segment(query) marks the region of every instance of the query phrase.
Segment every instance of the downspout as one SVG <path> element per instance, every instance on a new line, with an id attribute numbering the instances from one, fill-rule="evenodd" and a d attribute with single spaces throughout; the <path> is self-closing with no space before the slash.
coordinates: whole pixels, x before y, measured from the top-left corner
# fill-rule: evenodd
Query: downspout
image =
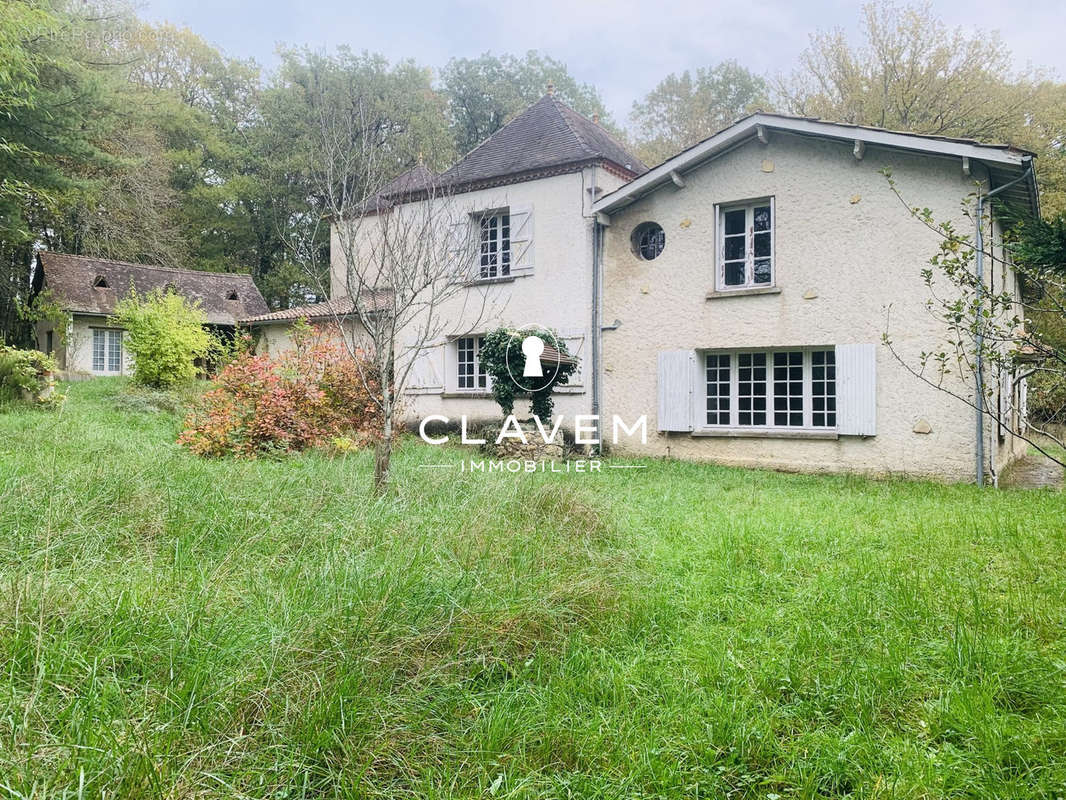
<path id="1" fill-rule="evenodd" d="M 984 340 L 982 319 L 984 290 L 984 251 L 983 222 L 985 201 L 1027 178 L 1031 177 L 1033 172 L 1033 164 L 1031 156 L 1025 171 L 1019 177 L 988 192 L 978 194 L 976 208 L 976 233 L 975 237 L 976 253 L 975 275 L 976 279 L 977 326 L 975 336 L 976 362 L 975 398 L 976 418 L 976 483 L 979 488 L 984 487 L 984 412 L 983 348 Z M 991 176 L 989 171 L 989 181 L 991 184 Z"/>
<path id="2" fill-rule="evenodd" d="M 592 297 L 591 307 L 592 311 L 591 326 L 591 388 L 592 392 L 591 407 L 596 433 L 597 453 L 602 453 L 602 423 L 600 418 L 601 392 L 600 366 L 601 354 L 601 290 L 602 278 L 601 245 L 603 227 L 594 213 L 593 215 L 592 240 Z"/>

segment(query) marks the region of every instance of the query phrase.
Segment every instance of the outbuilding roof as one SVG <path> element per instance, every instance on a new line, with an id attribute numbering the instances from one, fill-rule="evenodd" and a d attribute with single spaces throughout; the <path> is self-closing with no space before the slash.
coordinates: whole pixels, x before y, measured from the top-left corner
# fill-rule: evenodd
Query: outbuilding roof
<path id="1" fill-rule="evenodd" d="M 240 318 L 269 312 L 269 308 L 249 274 L 224 273 L 156 266 L 47 251 L 41 251 L 37 257 L 37 269 L 34 276 L 34 291 L 49 289 L 58 303 L 65 311 L 89 315 L 106 316 L 113 314 L 117 303 L 127 295 L 132 285 L 140 295 L 156 289 L 171 289 L 188 300 L 199 304 L 212 325 L 235 325 Z"/>
<path id="2" fill-rule="evenodd" d="M 302 318 L 311 321 L 336 319 L 357 313 L 351 297 L 343 296 L 338 298 L 327 300 L 320 303 L 304 305 L 242 318 L 241 323 L 253 326 L 281 322 L 292 322 Z M 388 307 L 392 296 L 382 289 L 376 292 L 364 292 L 360 299 L 364 306 L 364 311 L 378 311 Z"/>
<path id="3" fill-rule="evenodd" d="M 775 131 L 788 134 L 846 141 L 853 144 L 856 157 L 862 157 L 866 146 L 891 148 L 937 156 L 958 158 L 963 169 L 968 170 L 971 162 L 984 164 L 988 169 L 993 189 L 1022 175 L 1028 167 L 1034 154 L 1008 144 L 988 144 L 969 139 L 911 133 L 845 123 L 830 122 L 814 118 L 759 112 L 750 115 L 670 158 L 611 193 L 600 198 L 593 206 L 595 212 L 609 214 L 668 184 L 683 180 L 684 174 L 754 138 L 764 140 Z M 1039 201 L 1035 176 L 1030 172 L 1030 177 L 1005 192 L 1004 199 L 1027 206 L 1032 213 L 1039 213 Z"/>

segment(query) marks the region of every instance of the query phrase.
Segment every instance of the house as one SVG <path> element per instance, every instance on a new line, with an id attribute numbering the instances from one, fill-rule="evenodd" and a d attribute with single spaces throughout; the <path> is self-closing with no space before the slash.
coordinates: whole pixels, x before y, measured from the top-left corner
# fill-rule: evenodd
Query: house
<path id="1" fill-rule="evenodd" d="M 172 290 L 188 300 L 197 303 L 206 315 L 209 325 L 220 330 L 233 330 L 241 318 L 267 313 L 268 306 L 249 275 L 172 268 L 43 251 L 37 256 L 33 280 L 33 293 L 35 298 L 45 291 L 66 315 L 65 330 L 57 330 L 56 320 L 43 320 L 37 324 L 37 349 L 54 354 L 60 369 L 68 372 L 98 375 L 120 375 L 130 372 L 131 360 L 123 345 L 123 331 L 109 320 L 117 305 L 133 287 L 142 295 L 156 289 Z"/>
<path id="2" fill-rule="evenodd" d="M 555 330 L 582 366 L 556 399 L 556 414 L 648 422 L 648 438 L 624 437 L 613 446 L 618 452 L 787 469 L 918 475 L 961 480 L 998 471 L 1024 452 L 1024 384 L 1013 375 L 985 375 L 986 384 L 996 386 L 1004 426 L 983 422 L 979 435 L 971 407 L 909 372 L 924 351 L 943 349 L 945 334 L 925 308 L 930 293 L 921 276 L 938 245 L 937 235 L 913 217 L 893 192 L 882 170 L 889 167 L 903 196 L 966 231 L 974 228 L 961 203 L 974 193 L 1010 186 L 1001 196 L 1036 213 L 1039 204 L 1030 154 L 1004 145 L 889 131 L 775 114 L 755 113 L 649 170 L 596 123 L 577 114 L 549 93 L 444 173 L 431 178 L 449 190 L 462 210 L 458 224 L 481 243 L 469 266 L 471 292 L 491 283 L 501 299 L 488 319 L 470 320 L 457 299 L 449 333 L 421 349 L 404 405 L 413 424 L 431 414 L 487 420 L 500 418 L 477 358 L 480 336 L 499 325 L 538 324 Z M 346 220 L 333 220 L 333 296 L 344 302 L 347 275 L 335 241 Z M 405 175 L 392 189 L 399 202 L 420 203 L 417 186 L 431 177 L 424 172 Z M 1004 259 L 989 265 L 995 290 L 1019 294 L 1018 281 Z M 956 372 L 946 386 L 961 397 L 973 396 L 973 388 Z M 994 218 L 986 234 L 1003 257 L 999 223 Z M 265 320 L 281 345 L 286 319 Z M 881 343 L 890 332 L 895 351 Z M 599 436 L 610 444 L 606 422 Z"/>

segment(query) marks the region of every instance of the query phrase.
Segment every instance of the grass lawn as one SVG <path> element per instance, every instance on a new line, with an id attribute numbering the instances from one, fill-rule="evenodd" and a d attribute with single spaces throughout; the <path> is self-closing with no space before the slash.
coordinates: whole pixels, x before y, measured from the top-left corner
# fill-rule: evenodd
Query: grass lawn
<path id="1" fill-rule="evenodd" d="M 462 458 L 464 451 L 406 442 L 395 458 L 395 492 L 380 502 L 370 495 L 370 454 L 251 462 L 198 460 L 174 444 L 179 420 L 124 397 L 120 381 L 103 379 L 72 385 L 63 412 L 0 412 L 0 797 L 362 797 L 907 797 L 1063 797 L 1066 789 L 1066 495 L 845 477 L 803 476 L 654 461 L 645 470 L 611 470 L 601 475 L 466 475 L 418 466 Z"/>

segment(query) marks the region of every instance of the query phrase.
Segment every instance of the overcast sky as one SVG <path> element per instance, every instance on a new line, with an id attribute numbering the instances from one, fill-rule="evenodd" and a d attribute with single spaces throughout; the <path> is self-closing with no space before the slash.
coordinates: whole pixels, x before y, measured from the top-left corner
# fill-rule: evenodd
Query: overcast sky
<path id="1" fill-rule="evenodd" d="M 860 5 L 840 0 L 733 2 L 702 0 L 544 0 L 512 4 L 498 0 L 416 0 L 361 2 L 353 0 L 278 0 L 147 0 L 140 14 L 149 19 L 186 25 L 233 57 L 253 57 L 268 68 L 276 65 L 275 46 L 280 43 L 329 49 L 342 44 L 383 54 L 393 60 L 409 57 L 437 69 L 454 56 L 474 56 L 487 51 L 521 53 L 534 48 L 565 62 L 576 79 L 597 85 L 616 120 L 625 123 L 631 105 L 669 73 L 734 59 L 762 74 L 788 73 L 814 30 L 842 27 L 854 35 L 859 31 Z M 1028 64 L 1053 68 L 1060 77 L 1066 74 L 1066 47 L 1063 43 L 1063 0 L 933 0 L 934 12 L 950 25 L 999 31 L 1021 68 Z"/>

